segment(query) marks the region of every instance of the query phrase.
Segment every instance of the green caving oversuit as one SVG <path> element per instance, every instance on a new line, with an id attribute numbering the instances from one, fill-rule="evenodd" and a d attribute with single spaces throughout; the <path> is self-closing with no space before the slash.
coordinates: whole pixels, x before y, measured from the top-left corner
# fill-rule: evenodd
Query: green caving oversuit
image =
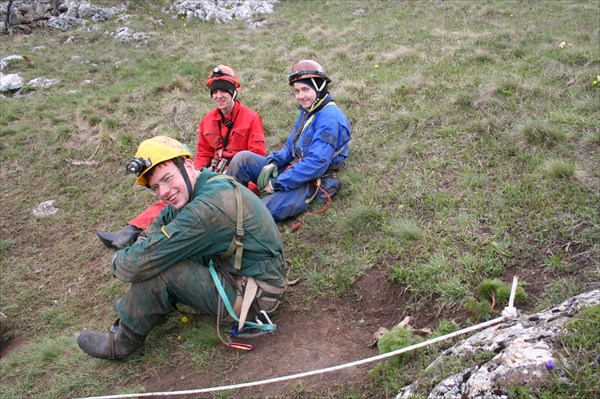
<path id="1" fill-rule="evenodd" d="M 234 269 L 235 253 L 228 258 L 222 260 L 221 255 L 227 252 L 236 231 L 237 204 L 234 183 L 224 179 L 214 179 L 209 182 L 209 178 L 222 175 L 203 169 L 197 179 L 191 201 L 179 211 L 170 205 L 165 208 L 135 244 L 117 252 L 112 259 L 112 273 L 121 281 L 131 283 L 131 287 L 125 296 L 116 302 L 115 309 L 122 323 L 138 334 L 147 335 L 155 325 L 163 323 L 168 314 L 176 310 L 176 304 L 181 303 L 208 315 L 217 315 L 218 293 L 208 268 L 211 259 L 218 270 L 223 269 L 234 275 L 248 276 L 282 288 L 286 285 L 286 265 L 283 255 L 283 244 L 277 227 L 271 215 L 260 199 L 248 189 L 241 186 L 243 209 L 243 256 L 240 270 Z M 237 296 L 235 287 L 225 279 L 223 284 L 229 300 L 233 306 Z"/>

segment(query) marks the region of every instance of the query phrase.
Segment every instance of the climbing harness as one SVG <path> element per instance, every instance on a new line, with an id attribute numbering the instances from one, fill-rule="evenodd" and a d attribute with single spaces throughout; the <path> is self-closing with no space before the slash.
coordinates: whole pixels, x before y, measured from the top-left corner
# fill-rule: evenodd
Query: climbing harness
<path id="1" fill-rule="evenodd" d="M 211 163 L 210 170 L 217 173 L 224 173 L 226 170 L 229 160 L 225 158 L 224 159 L 222 155 L 223 153 L 223 149 L 220 149 L 215 152 L 215 155 Z"/>
<path id="2" fill-rule="evenodd" d="M 234 337 L 244 337 L 249 338 L 269 333 L 276 330 L 277 325 L 272 323 L 265 311 L 261 311 L 266 317 L 267 323 L 264 323 L 256 316 L 256 322 L 246 321 L 251 302 L 252 303 L 255 299 L 257 288 L 256 280 L 252 278 L 250 281 L 254 281 L 254 289 L 246 287 L 243 296 L 242 308 L 240 311 L 240 317 L 237 316 L 230 302 L 224 289 L 223 284 L 216 271 L 212 259 L 209 263 L 209 270 L 219 294 L 218 298 L 217 315 L 217 334 L 222 342 L 229 347 L 235 349 L 248 351 L 254 349 L 253 345 L 236 342 L 223 338 L 220 331 L 221 318 L 223 313 L 222 308 L 223 305 L 232 319 L 238 322 L 238 325 L 231 328 L 229 333 Z M 244 334 L 253 329 L 255 333 L 249 335 Z"/>
<path id="3" fill-rule="evenodd" d="M 276 324 L 270 323 L 266 324 L 261 322 L 259 323 L 251 322 L 246 320 L 247 314 L 242 316 L 242 315 L 238 318 L 228 298 L 217 272 L 216 272 L 214 264 L 211 260 L 209 263 L 209 271 L 213 279 L 215 286 L 224 305 L 227 311 L 232 318 L 236 321 L 238 321 L 238 331 L 241 330 L 239 323 L 241 322 L 242 326 L 247 326 L 259 329 L 263 331 L 271 332 L 276 330 L 277 326 Z M 244 297 L 250 298 L 250 295 L 244 293 Z M 255 300 L 252 297 L 251 300 Z"/>
<path id="4" fill-rule="evenodd" d="M 276 330 L 277 326 L 272 323 L 262 305 L 272 305 L 268 311 L 274 311 L 279 302 L 279 298 L 286 289 L 273 286 L 267 283 L 248 276 L 233 276 L 223 269 L 220 278 L 215 268 L 215 262 L 211 259 L 209 263 L 209 271 L 219 295 L 217 309 L 217 334 L 222 342 L 231 348 L 242 350 L 252 350 L 254 346 L 224 339 L 221 334 L 220 327 L 224 307 L 232 319 L 238 322 L 237 326 L 230 328 L 230 334 L 234 337 L 248 337 L 262 335 Z M 243 221 L 243 207 L 241 189 L 233 177 L 225 175 L 219 175 L 209 179 L 207 183 L 219 179 L 226 179 L 234 186 L 237 205 L 236 232 L 227 251 L 219 257 L 225 260 L 235 253 L 235 260 L 234 267 L 238 272 L 241 268 L 243 248 L 242 240 L 244 236 Z M 238 317 L 228 298 L 223 285 L 225 278 L 236 287 L 236 291 L 243 293 Z M 252 305 L 262 308 L 257 311 L 265 316 L 265 323 L 256 316 L 256 322 L 248 321 L 247 316 Z"/>

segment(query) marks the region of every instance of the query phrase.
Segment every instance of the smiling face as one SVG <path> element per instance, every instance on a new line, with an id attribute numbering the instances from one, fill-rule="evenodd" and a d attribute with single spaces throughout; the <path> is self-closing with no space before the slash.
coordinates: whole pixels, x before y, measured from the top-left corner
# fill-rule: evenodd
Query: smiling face
<path id="1" fill-rule="evenodd" d="M 173 206 L 177 209 L 183 208 L 189 201 L 189 194 L 183 177 L 175 162 L 171 161 L 167 161 L 153 167 L 148 178 L 148 183 L 151 190 L 163 201 Z M 192 159 L 186 159 L 184 163 L 193 190 L 197 175 Z"/>
<path id="2" fill-rule="evenodd" d="M 293 84 L 295 98 L 303 108 L 309 110 L 315 102 L 317 98 L 317 93 L 309 86 L 303 83 L 297 82 Z"/>
<path id="3" fill-rule="evenodd" d="M 232 112 L 234 105 L 234 101 L 232 95 L 228 92 L 224 90 L 217 89 L 212 92 L 212 97 L 216 107 L 220 110 L 223 115 L 226 116 Z"/>

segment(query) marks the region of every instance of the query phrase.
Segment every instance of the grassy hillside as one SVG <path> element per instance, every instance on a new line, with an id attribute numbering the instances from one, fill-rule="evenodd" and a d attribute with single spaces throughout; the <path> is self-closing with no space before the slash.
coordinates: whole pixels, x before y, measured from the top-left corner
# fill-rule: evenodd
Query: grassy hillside
<path id="1" fill-rule="evenodd" d="M 148 191 L 134 187 L 133 178 L 124 174 L 124 166 L 142 140 L 162 133 L 195 146 L 197 122 L 213 105 L 204 84 L 209 70 L 221 62 L 236 68 L 242 84 L 241 100 L 262 114 L 271 150 L 281 147 L 297 116 L 296 104 L 285 78 L 297 60 L 309 57 L 320 62 L 333 81 L 331 92 L 352 123 L 352 139 L 347 171 L 342 175 L 343 188 L 327 212 L 307 218 L 298 232 L 290 231 L 295 219 L 279 225 L 293 269 L 292 278 L 302 277 L 302 288 L 287 303 L 288 310 L 309 310 L 316 299 L 346 298 L 355 292 L 357 279 L 376 268 L 406 294 L 406 309 L 420 312 L 423 327 L 448 319 L 463 324 L 494 315 L 497 309 L 486 308 L 477 288 L 486 280 L 510 281 L 517 274 L 528 298 L 517 306 L 529 312 L 598 286 L 600 119 L 600 4 L 596 1 L 281 1 L 262 29 L 249 30 L 243 21 L 223 25 L 173 18 L 159 11 L 165 2 L 131 1 L 126 22 L 113 20 L 97 25 L 98 29 L 70 31 L 38 30 L 28 36 L 1 37 L 0 56 L 26 55 L 28 60 L 11 66 L 2 72 L 20 72 L 24 81 L 39 77 L 63 79 L 60 84 L 22 96 L 0 98 L 1 232 L 0 326 L 2 345 L 0 396 L 7 398 L 49 398 L 105 394 L 137 389 L 131 383 L 139 373 L 158 374 L 164 369 L 188 362 L 211 372 L 209 360 L 184 345 L 158 346 L 149 360 L 127 365 L 113 365 L 91 360 L 78 350 L 74 337 L 85 329 L 106 330 L 115 317 L 111 304 L 128 288 L 111 276 L 108 267 L 112 253 L 101 246 L 94 231 L 118 229 L 153 200 Z M 125 25 L 150 35 L 148 41 L 122 45 L 108 34 Z M 60 210 L 52 217 L 36 218 L 31 210 L 48 199 Z"/>

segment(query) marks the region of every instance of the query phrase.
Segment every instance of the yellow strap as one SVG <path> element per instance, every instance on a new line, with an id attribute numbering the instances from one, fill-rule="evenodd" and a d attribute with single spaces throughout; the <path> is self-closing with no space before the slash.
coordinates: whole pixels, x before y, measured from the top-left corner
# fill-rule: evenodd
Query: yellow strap
<path id="1" fill-rule="evenodd" d="M 312 121 L 313 120 L 316 113 L 312 115 L 311 116 L 304 124 L 300 135 L 303 133 L 306 128 Z M 323 107 L 323 109 L 331 105 L 337 106 L 336 105 L 333 101 L 331 101 Z"/>
<path id="2" fill-rule="evenodd" d="M 317 188 L 314 194 L 309 198 L 305 200 L 305 203 L 308 204 L 313 201 L 317 194 L 318 194 L 319 188 L 321 184 L 321 178 L 317 178 L 315 181 Z"/>

